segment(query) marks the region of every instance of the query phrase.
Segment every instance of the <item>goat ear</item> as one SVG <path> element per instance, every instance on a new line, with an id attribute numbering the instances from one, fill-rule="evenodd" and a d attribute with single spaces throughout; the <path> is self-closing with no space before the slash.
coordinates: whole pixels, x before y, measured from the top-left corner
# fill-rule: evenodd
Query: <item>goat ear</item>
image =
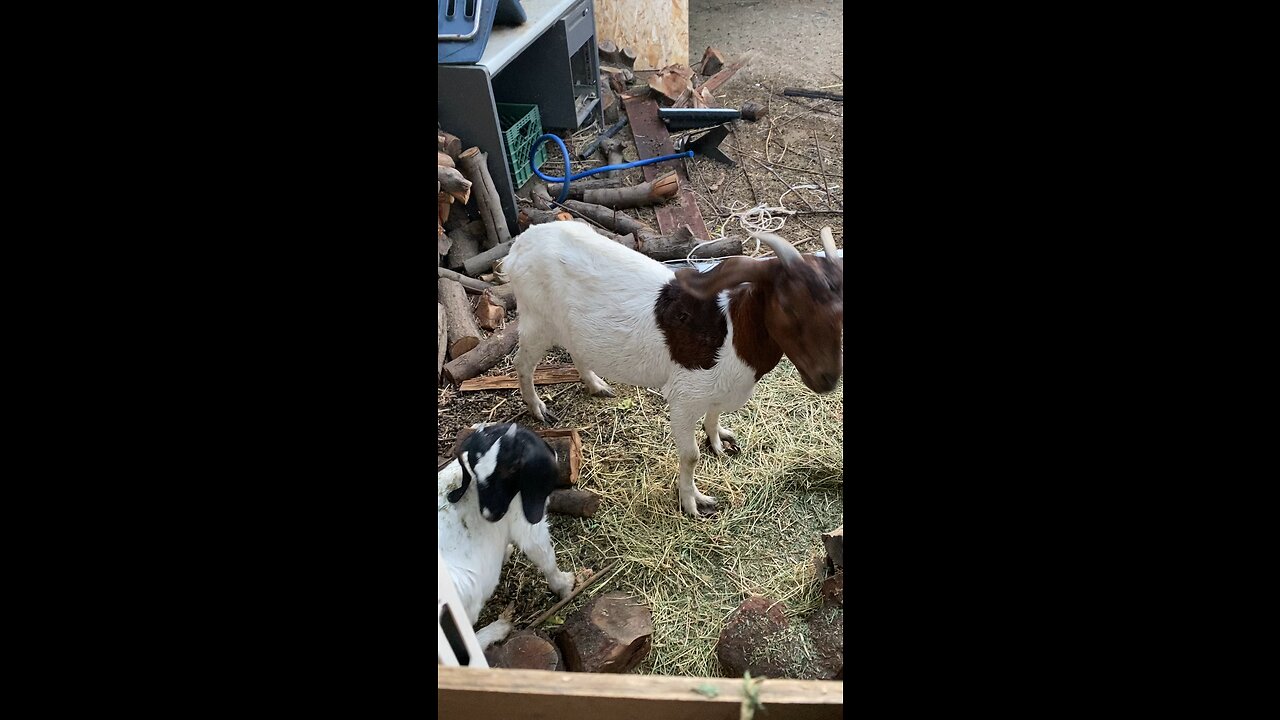
<path id="1" fill-rule="evenodd" d="M 770 276 L 776 264 L 740 256 L 726 259 L 710 271 L 700 272 L 694 269 L 677 270 L 676 277 L 681 288 L 695 297 L 702 299 L 709 299 L 726 289 L 748 282 L 758 282 Z"/>
<path id="2" fill-rule="evenodd" d="M 527 463 L 521 476 L 520 491 L 525 518 L 531 525 L 536 524 L 543 519 L 549 495 L 554 490 L 559 478 L 558 468 L 551 456 L 546 456 L 538 462 Z"/>
<path id="3" fill-rule="evenodd" d="M 460 487 L 448 493 L 446 497 L 450 503 L 456 503 L 462 498 L 466 491 L 470 482 L 470 477 L 463 471 L 463 478 Z"/>

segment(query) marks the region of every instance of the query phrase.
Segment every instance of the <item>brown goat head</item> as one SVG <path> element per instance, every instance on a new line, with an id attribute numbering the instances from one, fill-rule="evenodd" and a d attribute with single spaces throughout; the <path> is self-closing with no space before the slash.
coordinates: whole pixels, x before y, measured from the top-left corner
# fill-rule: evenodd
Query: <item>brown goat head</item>
<path id="1" fill-rule="evenodd" d="M 775 251 L 776 260 L 761 261 L 744 257 L 728 258 L 711 271 L 681 270 L 677 274 L 681 287 L 697 297 L 710 298 L 722 291 L 746 282 L 756 284 L 766 291 L 763 317 L 756 320 L 762 323 L 772 339 L 794 363 L 805 385 L 815 392 L 824 393 L 834 389 L 843 373 L 843 261 L 835 256 L 835 247 L 829 229 L 823 228 L 822 236 L 826 257 L 803 256 L 784 240 L 776 235 L 761 233 L 756 236 Z"/>

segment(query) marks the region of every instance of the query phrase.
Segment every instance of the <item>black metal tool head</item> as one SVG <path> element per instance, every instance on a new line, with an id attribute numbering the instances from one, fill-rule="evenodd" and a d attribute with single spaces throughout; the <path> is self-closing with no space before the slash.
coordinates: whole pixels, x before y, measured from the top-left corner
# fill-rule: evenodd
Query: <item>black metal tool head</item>
<path id="1" fill-rule="evenodd" d="M 687 137 L 681 142 L 681 146 L 676 150 L 690 150 L 697 154 L 711 159 L 718 162 L 732 166 L 737 165 L 734 161 L 719 150 L 718 146 L 728 133 L 728 125 L 721 125 L 696 138 Z"/>

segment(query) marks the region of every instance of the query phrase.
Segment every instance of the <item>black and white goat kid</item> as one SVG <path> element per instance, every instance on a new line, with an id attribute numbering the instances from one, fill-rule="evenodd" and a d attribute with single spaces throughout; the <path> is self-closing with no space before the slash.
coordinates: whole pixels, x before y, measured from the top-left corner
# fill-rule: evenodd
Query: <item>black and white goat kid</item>
<path id="1" fill-rule="evenodd" d="M 514 543 L 546 577 L 551 589 L 563 599 L 572 592 L 576 576 L 558 569 L 546 519 L 547 499 L 559 480 L 555 453 L 544 440 L 526 428 L 515 424 L 477 425 L 458 450 L 457 457 L 438 472 L 438 548 L 446 563 L 470 623 L 475 626 L 484 604 L 497 588 L 503 564 L 509 557 Z M 513 629 L 508 616 L 504 616 L 475 633 L 482 649 L 503 639 Z"/>

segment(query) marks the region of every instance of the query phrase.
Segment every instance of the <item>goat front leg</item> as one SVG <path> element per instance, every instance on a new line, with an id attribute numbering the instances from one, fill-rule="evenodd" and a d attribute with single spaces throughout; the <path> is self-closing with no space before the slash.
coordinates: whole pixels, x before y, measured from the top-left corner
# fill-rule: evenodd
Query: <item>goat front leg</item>
<path id="1" fill-rule="evenodd" d="M 508 605 L 498 619 L 481 629 L 475 632 L 477 641 L 481 649 L 485 650 L 490 646 L 505 639 L 514 627 L 512 623 L 514 605 Z"/>
<path id="2" fill-rule="evenodd" d="M 703 425 L 704 429 L 707 433 L 708 443 L 713 453 L 719 456 L 727 454 L 735 455 L 739 453 L 740 449 L 736 442 L 736 436 L 728 429 L 719 424 L 720 411 L 714 409 L 707 412 Z"/>
<path id="3" fill-rule="evenodd" d="M 677 446 L 679 461 L 678 491 L 681 508 L 685 513 L 693 517 L 701 517 L 701 511 L 713 512 L 717 502 L 714 497 L 704 495 L 698 491 L 693 479 L 693 473 L 699 458 L 699 453 L 696 442 L 695 425 L 700 413 L 696 410 L 672 402 L 672 434 Z"/>
<path id="4" fill-rule="evenodd" d="M 524 525 L 527 529 L 522 533 L 517 531 L 515 539 L 518 547 L 542 573 L 546 578 L 551 590 L 564 600 L 573 590 L 575 579 L 573 574 L 559 570 L 546 521 L 544 515 L 544 520 L 532 526 Z"/>

